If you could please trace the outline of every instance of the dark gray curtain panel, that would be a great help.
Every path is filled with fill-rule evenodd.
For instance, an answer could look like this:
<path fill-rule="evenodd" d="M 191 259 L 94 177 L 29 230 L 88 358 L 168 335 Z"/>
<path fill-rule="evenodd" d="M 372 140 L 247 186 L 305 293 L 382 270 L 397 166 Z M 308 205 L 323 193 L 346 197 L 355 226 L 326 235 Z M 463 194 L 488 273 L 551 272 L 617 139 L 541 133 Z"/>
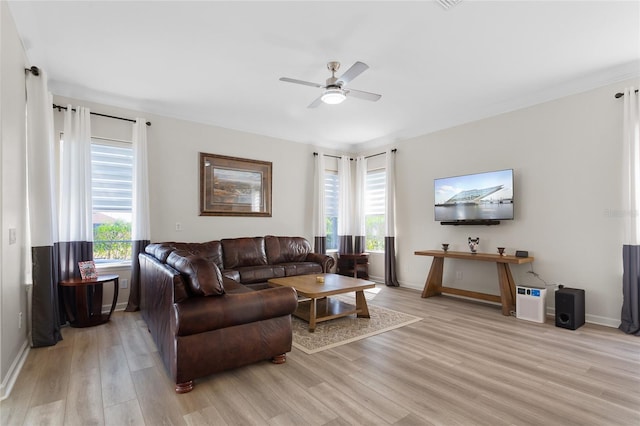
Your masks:
<path fill-rule="evenodd" d="M 399 283 L 397 279 L 396 266 L 396 258 L 395 241 L 395 237 L 385 237 L 385 285 L 390 286 L 398 287 Z"/>
<path fill-rule="evenodd" d="M 621 323 L 619 329 L 629 334 L 640 335 L 640 246 L 636 245 L 623 245 L 623 304 L 621 314 Z"/>
<path fill-rule="evenodd" d="M 58 284 L 59 278 L 57 274 L 58 257 L 53 246 L 31 247 L 33 288 L 32 293 L 32 310 L 31 325 L 32 347 L 52 346 L 62 339 L 61 330 L 62 321 L 60 317 L 61 307 L 58 290 Z"/>
<path fill-rule="evenodd" d="M 148 240 L 143 240 L 139 241 L 132 241 L 132 254 L 131 258 L 132 262 L 132 267 L 130 283 L 130 292 L 127 306 L 125 311 L 129 312 L 138 311 L 140 308 L 140 295 L 141 291 L 140 282 L 140 267 L 138 254 L 144 253 L 145 247 L 151 242 Z"/>
<path fill-rule="evenodd" d="M 364 253 L 366 250 L 366 245 L 365 236 L 355 236 L 354 239 L 354 245 L 353 252 L 356 253 Z"/>
<path fill-rule="evenodd" d="M 58 242 L 54 244 L 54 249 L 57 259 L 57 264 L 53 265 L 57 270 L 53 272 L 59 281 L 72 278 L 81 277 L 80 271 L 78 263 L 84 261 L 93 260 L 93 242 L 83 241 L 75 241 L 71 242 Z M 58 292 L 61 324 L 74 320 L 76 315 L 75 290 L 72 288 L 59 287 Z M 92 301 L 92 305 L 93 312 L 100 312 L 102 305 L 102 289 L 101 285 L 87 286 L 87 295 L 88 301 Z M 65 296 L 69 302 L 68 309 L 65 309 L 64 302 Z M 70 319 L 68 315 L 74 316 Z"/>
<path fill-rule="evenodd" d="M 338 238 L 338 253 L 342 254 L 353 253 L 353 236 L 351 235 L 339 235 Z"/>
<path fill-rule="evenodd" d="M 326 254 L 326 236 L 316 236 L 314 239 L 314 252 L 317 253 L 322 254 Z"/>

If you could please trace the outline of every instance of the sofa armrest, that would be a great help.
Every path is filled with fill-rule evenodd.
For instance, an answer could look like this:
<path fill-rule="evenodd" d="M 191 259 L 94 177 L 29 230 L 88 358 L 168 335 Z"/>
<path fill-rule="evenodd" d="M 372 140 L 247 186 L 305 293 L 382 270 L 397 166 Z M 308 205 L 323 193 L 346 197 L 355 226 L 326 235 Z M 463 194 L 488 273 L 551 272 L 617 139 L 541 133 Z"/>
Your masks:
<path fill-rule="evenodd" d="M 317 253 L 309 253 L 305 260 L 309 262 L 314 262 L 320 264 L 322 267 L 323 273 L 327 273 L 331 272 L 331 268 L 334 266 L 335 262 L 334 258 L 328 255 Z"/>
<path fill-rule="evenodd" d="M 174 304 L 176 327 L 176 335 L 185 336 L 268 319 L 292 314 L 296 310 L 298 301 L 296 291 L 289 287 L 278 287 L 244 293 L 207 297 L 196 297 Z"/>

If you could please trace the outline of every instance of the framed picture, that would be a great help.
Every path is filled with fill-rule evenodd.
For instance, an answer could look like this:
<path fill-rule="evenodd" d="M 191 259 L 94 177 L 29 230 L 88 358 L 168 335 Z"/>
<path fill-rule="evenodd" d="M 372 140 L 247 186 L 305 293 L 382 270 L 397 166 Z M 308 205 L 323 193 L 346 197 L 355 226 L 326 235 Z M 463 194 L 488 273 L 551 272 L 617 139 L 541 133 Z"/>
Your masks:
<path fill-rule="evenodd" d="M 85 280 L 86 279 L 94 279 L 98 278 L 97 270 L 96 269 L 95 263 L 92 259 L 91 261 L 82 261 L 78 263 L 81 276 L 81 279 Z"/>
<path fill-rule="evenodd" d="M 272 163 L 263 161 L 238 158 L 204 153 L 200 153 L 200 216 L 249 216 L 272 217 Z"/>

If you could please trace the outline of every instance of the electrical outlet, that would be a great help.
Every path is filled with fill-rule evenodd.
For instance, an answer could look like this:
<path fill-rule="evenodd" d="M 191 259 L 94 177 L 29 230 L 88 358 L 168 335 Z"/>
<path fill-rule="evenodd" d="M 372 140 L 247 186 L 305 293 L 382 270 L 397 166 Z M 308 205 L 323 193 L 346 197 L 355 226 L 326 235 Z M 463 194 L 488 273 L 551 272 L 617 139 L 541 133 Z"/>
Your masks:
<path fill-rule="evenodd" d="M 175 230 L 178 231 L 182 231 L 182 224 L 180 222 L 176 222 L 175 226 Z"/>
<path fill-rule="evenodd" d="M 120 279 L 119 281 L 119 285 L 120 289 L 124 289 L 128 288 L 128 279 Z"/>
<path fill-rule="evenodd" d="M 455 274 L 455 278 L 457 281 L 461 281 L 463 279 L 463 275 L 462 271 L 456 271 Z"/>
<path fill-rule="evenodd" d="M 17 239 L 16 232 L 16 228 L 10 228 L 9 231 L 9 245 L 11 245 L 15 244 Z"/>
<path fill-rule="evenodd" d="M 22 327 L 22 323 L 23 313 L 21 312 L 19 312 L 18 317 L 18 329 L 21 329 Z"/>

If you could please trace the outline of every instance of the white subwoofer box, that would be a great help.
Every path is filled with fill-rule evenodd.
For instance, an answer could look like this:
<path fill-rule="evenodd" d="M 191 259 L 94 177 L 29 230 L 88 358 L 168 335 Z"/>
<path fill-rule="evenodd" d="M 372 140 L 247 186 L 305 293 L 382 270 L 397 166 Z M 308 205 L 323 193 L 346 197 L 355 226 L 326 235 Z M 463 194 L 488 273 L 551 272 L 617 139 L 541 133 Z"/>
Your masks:
<path fill-rule="evenodd" d="M 516 318 L 540 323 L 544 323 L 546 319 L 546 289 L 516 286 Z"/>

